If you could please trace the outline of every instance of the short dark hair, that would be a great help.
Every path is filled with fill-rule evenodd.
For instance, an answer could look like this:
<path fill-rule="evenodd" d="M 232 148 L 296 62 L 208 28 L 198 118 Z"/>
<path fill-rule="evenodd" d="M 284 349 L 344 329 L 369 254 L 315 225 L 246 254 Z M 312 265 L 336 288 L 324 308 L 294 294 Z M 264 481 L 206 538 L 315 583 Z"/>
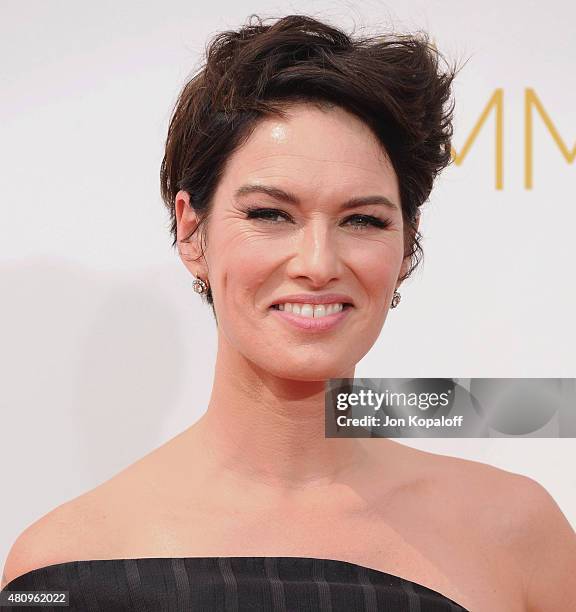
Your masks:
<path fill-rule="evenodd" d="M 454 101 L 450 100 L 451 84 L 459 69 L 449 66 L 443 73 L 439 68 L 440 59 L 447 63 L 423 30 L 413 34 L 389 34 L 355 37 L 307 15 L 288 15 L 267 26 L 258 15 L 252 15 L 241 29 L 217 33 L 208 44 L 204 64 L 181 90 L 171 117 L 160 174 L 162 198 L 170 214 L 173 248 L 177 243 L 177 224 L 175 216 L 175 197 L 179 190 L 185 190 L 200 219 L 199 227 L 209 220 L 213 196 L 227 160 L 236 149 L 247 140 L 261 118 L 271 116 L 285 117 L 286 103 L 302 101 L 320 104 L 335 104 L 356 115 L 372 129 L 388 155 L 398 179 L 405 230 L 405 257 L 411 257 L 409 268 L 402 281 L 410 275 L 422 258 L 421 237 L 415 225 L 420 207 L 429 197 L 436 175 L 450 163 Z M 213 309 L 211 290 L 205 296 Z"/>

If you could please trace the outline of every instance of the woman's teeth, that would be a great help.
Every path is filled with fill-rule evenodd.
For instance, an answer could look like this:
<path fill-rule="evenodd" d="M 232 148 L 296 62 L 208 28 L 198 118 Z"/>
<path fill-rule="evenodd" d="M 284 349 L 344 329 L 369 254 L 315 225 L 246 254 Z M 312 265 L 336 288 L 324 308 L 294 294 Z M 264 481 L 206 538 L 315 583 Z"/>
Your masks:
<path fill-rule="evenodd" d="M 344 306 L 342 303 L 326 304 L 317 305 L 296 303 L 285 303 L 275 306 L 279 309 L 306 318 L 318 318 L 330 315 L 342 311 Z"/>

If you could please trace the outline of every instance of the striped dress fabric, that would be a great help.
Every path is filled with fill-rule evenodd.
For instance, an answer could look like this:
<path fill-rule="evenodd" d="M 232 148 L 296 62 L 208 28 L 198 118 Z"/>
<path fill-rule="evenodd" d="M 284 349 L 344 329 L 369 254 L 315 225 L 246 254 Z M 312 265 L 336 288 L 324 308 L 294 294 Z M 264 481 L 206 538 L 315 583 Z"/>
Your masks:
<path fill-rule="evenodd" d="M 69 606 L 7 606 L 1 610 L 48 610 L 54 612 L 68 610 L 76 612 L 220 612 L 264 611 L 269 612 L 468 612 L 465 608 L 438 592 L 400 577 L 345 561 L 308 557 L 196 557 L 167 558 L 110 559 L 69 561 L 35 569 L 15 578 L 4 587 L 4 591 L 69 590 Z"/>

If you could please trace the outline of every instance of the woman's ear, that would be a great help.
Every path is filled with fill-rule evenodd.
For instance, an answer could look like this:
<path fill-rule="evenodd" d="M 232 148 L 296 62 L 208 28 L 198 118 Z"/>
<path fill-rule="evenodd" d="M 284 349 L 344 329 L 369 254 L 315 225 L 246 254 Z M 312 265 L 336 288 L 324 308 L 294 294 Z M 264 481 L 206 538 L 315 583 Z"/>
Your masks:
<path fill-rule="evenodd" d="M 175 215 L 177 227 L 177 244 L 180 257 L 184 264 L 194 276 L 205 276 L 205 264 L 202 254 L 200 240 L 200 230 L 196 230 L 199 223 L 199 216 L 190 205 L 190 196 L 186 191 L 180 190 L 175 197 Z M 189 235 L 194 232 L 192 236 Z"/>

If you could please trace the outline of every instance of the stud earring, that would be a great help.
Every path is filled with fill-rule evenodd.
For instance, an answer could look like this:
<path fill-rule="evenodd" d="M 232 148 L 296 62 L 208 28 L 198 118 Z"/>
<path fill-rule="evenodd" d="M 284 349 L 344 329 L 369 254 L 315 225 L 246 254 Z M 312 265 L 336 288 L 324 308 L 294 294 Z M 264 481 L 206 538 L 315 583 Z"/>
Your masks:
<path fill-rule="evenodd" d="M 205 293 L 208 291 L 208 287 L 207 283 L 203 280 L 201 278 L 197 277 L 193 282 L 193 288 L 195 292 L 200 294 Z"/>
<path fill-rule="evenodd" d="M 397 291 L 394 291 L 393 297 L 391 303 L 391 308 L 396 308 L 400 302 L 401 298 L 401 294 Z"/>

